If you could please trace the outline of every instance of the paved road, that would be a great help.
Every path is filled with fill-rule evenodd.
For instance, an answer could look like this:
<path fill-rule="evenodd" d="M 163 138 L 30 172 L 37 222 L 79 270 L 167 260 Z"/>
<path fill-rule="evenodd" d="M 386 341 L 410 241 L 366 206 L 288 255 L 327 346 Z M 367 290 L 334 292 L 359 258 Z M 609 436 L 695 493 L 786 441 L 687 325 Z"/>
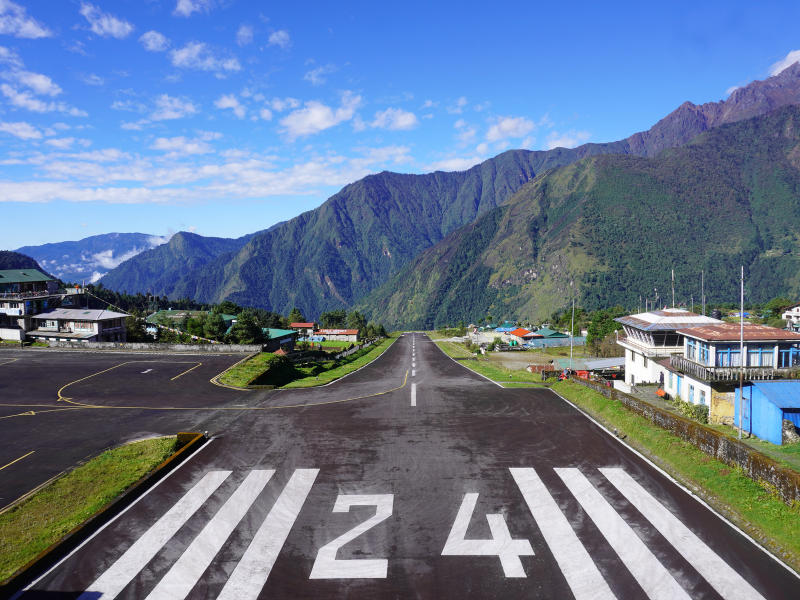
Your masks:
<path fill-rule="evenodd" d="M 79 352 L 60 352 L 28 349 L 23 351 L 3 350 L 0 354 L 0 468 L 0 509 L 88 456 L 131 440 L 158 435 L 175 435 L 178 431 L 193 430 L 215 412 L 209 409 L 231 406 L 255 400 L 258 393 L 230 389 L 210 384 L 210 379 L 241 359 L 242 355 L 232 356 Z M 82 409 L 78 404 L 98 404 L 108 409 Z M 166 410 L 167 407 L 189 408 L 196 407 L 203 410 Z M 120 406 L 141 406 L 139 410 L 112 408 Z"/>
<path fill-rule="evenodd" d="M 798 598 L 799 579 L 647 463 L 547 389 L 503 389 L 448 359 L 426 336 L 404 335 L 374 364 L 326 388 L 268 394 L 249 410 L 126 512 L 35 584 L 22 598 L 307 598 L 664 598 Z"/>

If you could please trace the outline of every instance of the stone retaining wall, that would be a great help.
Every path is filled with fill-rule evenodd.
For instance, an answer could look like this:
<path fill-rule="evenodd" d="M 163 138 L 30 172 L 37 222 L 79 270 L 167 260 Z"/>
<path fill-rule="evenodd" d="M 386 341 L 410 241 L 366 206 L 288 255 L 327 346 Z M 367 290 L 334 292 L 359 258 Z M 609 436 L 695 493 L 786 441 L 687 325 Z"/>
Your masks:
<path fill-rule="evenodd" d="M 583 379 L 572 377 L 575 383 L 594 390 L 613 400 L 621 402 L 625 407 L 650 421 L 654 424 L 669 431 L 695 446 L 707 454 L 730 466 L 741 468 L 744 474 L 779 494 L 784 502 L 791 505 L 795 502 L 800 502 L 800 472 L 782 466 L 776 461 L 745 444 L 739 444 L 736 439 L 679 415 L 671 413 L 623 392 Z"/>
<path fill-rule="evenodd" d="M 61 342 L 47 342 L 51 348 L 70 349 L 111 350 L 127 350 L 150 351 L 179 352 L 237 353 L 254 353 L 262 351 L 262 345 L 239 345 L 217 344 L 176 344 L 154 343 L 132 343 L 110 342 Z"/>

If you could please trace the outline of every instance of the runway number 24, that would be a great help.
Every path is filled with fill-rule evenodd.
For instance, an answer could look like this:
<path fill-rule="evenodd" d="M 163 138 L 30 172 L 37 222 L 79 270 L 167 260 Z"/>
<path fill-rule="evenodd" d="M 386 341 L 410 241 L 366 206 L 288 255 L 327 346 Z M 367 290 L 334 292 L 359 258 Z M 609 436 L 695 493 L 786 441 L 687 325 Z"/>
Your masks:
<path fill-rule="evenodd" d="M 387 578 L 388 559 L 336 560 L 336 554 L 341 547 L 385 520 L 392 514 L 393 494 L 377 495 L 338 495 L 333 512 L 349 512 L 350 506 L 376 506 L 376 514 L 324 546 L 319 550 L 310 575 L 310 579 L 365 578 Z M 512 539 L 504 518 L 502 514 L 486 514 L 492 537 L 487 540 L 466 540 L 466 533 L 478 499 L 479 493 L 466 493 L 441 554 L 455 556 L 495 556 L 499 558 L 506 577 L 526 577 L 522 564 L 519 557 L 535 555 L 530 543 L 527 539 Z"/>

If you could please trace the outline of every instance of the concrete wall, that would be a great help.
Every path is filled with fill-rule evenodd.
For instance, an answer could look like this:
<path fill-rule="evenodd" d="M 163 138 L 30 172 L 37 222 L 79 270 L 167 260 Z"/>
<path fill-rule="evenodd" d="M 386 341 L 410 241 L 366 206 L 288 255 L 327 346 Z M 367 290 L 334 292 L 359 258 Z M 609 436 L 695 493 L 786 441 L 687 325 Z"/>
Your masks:
<path fill-rule="evenodd" d="M 261 352 L 262 348 L 260 345 L 237 345 L 215 344 L 174 344 L 152 343 L 128 343 L 106 342 L 48 342 L 50 348 L 79 349 L 104 350 L 127 350 L 150 351 L 229 353 L 248 353 Z"/>
<path fill-rule="evenodd" d="M 585 380 L 573 378 L 574 382 L 597 391 L 605 396 L 622 403 L 625 407 L 650 421 L 655 425 L 669 431 L 695 446 L 707 454 L 732 467 L 740 467 L 745 475 L 756 481 L 774 486 L 783 501 L 790 505 L 795 502 L 800 502 L 800 472 L 783 466 L 769 457 L 746 445 L 739 445 L 736 439 L 676 414 L 668 412 L 622 392 Z"/>
<path fill-rule="evenodd" d="M 711 396 L 711 402 L 709 416 L 709 423 L 729 425 L 734 425 L 734 410 L 735 388 L 731 386 L 721 386 L 717 389 L 712 389 Z"/>

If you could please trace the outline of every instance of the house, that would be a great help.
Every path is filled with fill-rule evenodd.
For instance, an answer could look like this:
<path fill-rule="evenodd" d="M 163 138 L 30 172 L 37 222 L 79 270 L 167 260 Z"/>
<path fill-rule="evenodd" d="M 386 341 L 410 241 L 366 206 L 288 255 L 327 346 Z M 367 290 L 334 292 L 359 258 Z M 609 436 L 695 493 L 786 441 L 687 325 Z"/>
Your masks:
<path fill-rule="evenodd" d="M 798 303 L 790 306 L 785 309 L 781 316 L 783 320 L 787 321 L 787 325 L 792 325 L 796 324 L 800 325 L 800 303 Z"/>
<path fill-rule="evenodd" d="M 555 331 L 547 327 L 543 327 L 538 329 L 535 333 L 544 338 L 548 339 L 565 338 L 569 338 L 568 334 Z"/>
<path fill-rule="evenodd" d="M 264 344 L 263 351 L 268 352 L 274 352 L 282 348 L 286 353 L 293 352 L 298 335 L 297 331 L 291 330 L 264 328 L 261 330 L 267 339 Z"/>
<path fill-rule="evenodd" d="M 58 308 L 43 311 L 31 317 L 32 322 L 36 328 L 26 331 L 26 336 L 41 341 L 119 342 L 126 342 L 126 336 L 125 320 L 129 314 L 100 309 L 66 308 Z"/>
<path fill-rule="evenodd" d="M 529 330 L 522 328 L 516 328 L 506 334 L 514 341 L 520 343 L 524 343 L 526 340 L 525 336 L 531 334 Z"/>
<path fill-rule="evenodd" d="M 738 428 L 740 407 L 742 408 L 742 430 L 777 445 L 797 441 L 796 427 L 800 424 L 800 381 L 753 381 L 745 384 L 743 388 L 743 401 L 740 405 L 739 389 L 736 389 L 734 423 Z"/>
<path fill-rule="evenodd" d="M 59 289 L 58 281 L 40 271 L 33 269 L 24 269 L 20 270 L 0 270 L 0 339 L 25 341 L 27 332 L 38 326 L 30 320 L 34 315 L 64 305 L 78 306 L 83 293 L 82 288 Z"/>
<path fill-rule="evenodd" d="M 340 341 L 357 343 L 359 339 L 359 330 L 353 329 L 319 329 L 316 334 L 322 336 L 328 341 Z"/>
<path fill-rule="evenodd" d="M 317 329 L 317 324 L 312 322 L 313 323 L 291 323 L 290 328 L 298 332 L 300 336 L 306 338 L 314 335 L 314 334 Z"/>
<path fill-rule="evenodd" d="M 620 317 L 614 320 L 622 324 L 625 335 L 618 338 L 617 343 L 625 349 L 625 375 L 624 384 L 633 385 L 640 383 L 659 383 L 661 373 L 665 373 L 665 366 L 657 364 L 659 360 L 667 358 L 671 355 L 683 353 L 684 349 L 682 337 L 679 332 L 684 329 L 701 325 L 722 323 L 719 320 L 693 313 L 683 309 L 664 309 Z"/>
<path fill-rule="evenodd" d="M 740 338 L 743 326 L 736 323 L 718 322 L 711 324 L 681 330 L 684 351 L 669 356 L 669 364 L 659 365 L 665 367 L 665 391 L 690 403 L 710 406 L 709 420 L 714 423 L 734 424 L 734 398 L 741 374 L 746 382 L 776 380 L 787 376 L 800 365 L 800 333 L 759 324 L 743 323 L 744 351 L 744 364 L 741 359 Z"/>
<path fill-rule="evenodd" d="M 624 380 L 625 357 L 615 357 L 593 360 L 589 360 L 585 361 L 586 370 L 594 375 L 607 379 L 616 380 Z"/>

